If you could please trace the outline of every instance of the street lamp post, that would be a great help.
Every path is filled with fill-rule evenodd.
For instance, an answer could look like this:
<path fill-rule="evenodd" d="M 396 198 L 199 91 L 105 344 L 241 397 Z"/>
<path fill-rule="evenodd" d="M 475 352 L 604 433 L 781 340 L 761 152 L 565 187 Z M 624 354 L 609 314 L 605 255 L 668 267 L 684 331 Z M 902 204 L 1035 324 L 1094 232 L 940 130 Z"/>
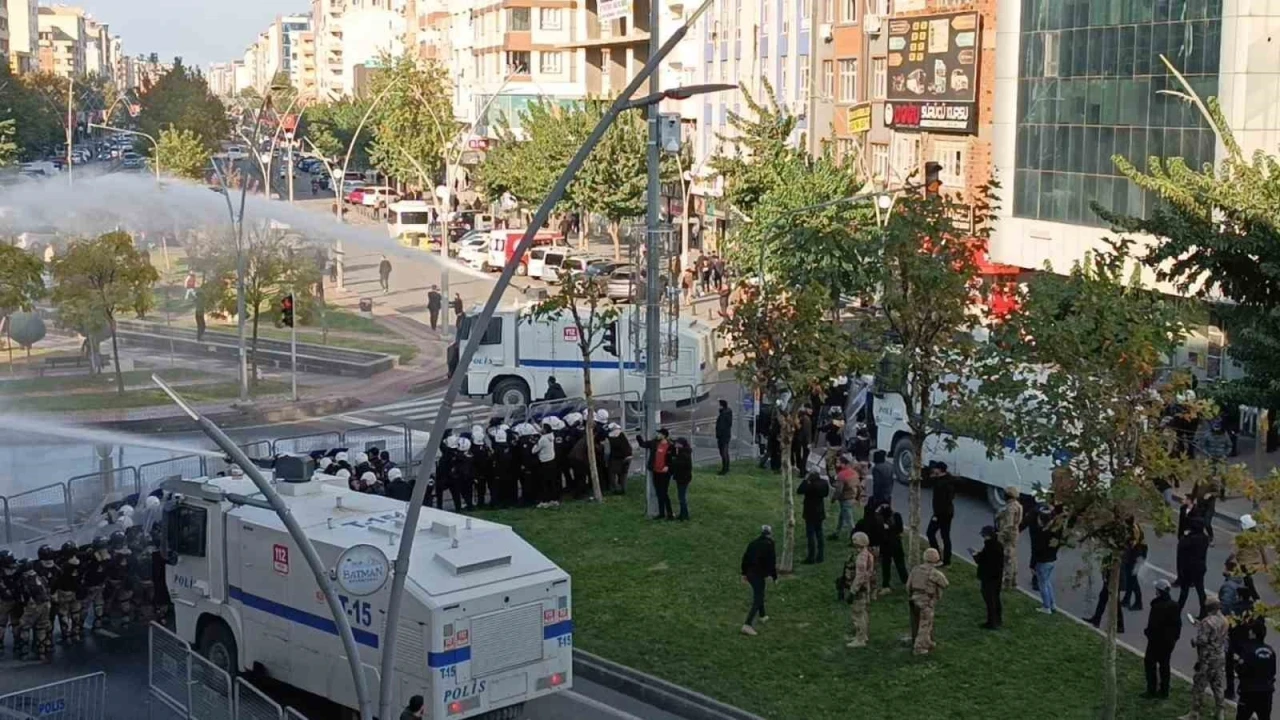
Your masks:
<path fill-rule="evenodd" d="M 539 228 L 548 220 L 551 210 L 561 199 L 575 176 L 605 133 L 623 111 L 650 106 L 666 97 L 679 98 L 720 90 L 726 86 L 693 86 L 631 99 L 646 79 L 654 73 L 665 58 L 684 37 L 697 19 L 709 9 L 713 0 L 704 0 L 700 7 L 647 60 L 644 66 L 617 97 L 571 160 L 539 207 L 512 254 L 513 260 L 507 263 L 472 327 L 476 329 L 459 348 L 458 370 L 450 380 L 419 463 L 424 472 L 433 467 L 439 443 L 430 439 L 440 439 L 448 425 L 453 406 L 466 376 L 468 367 L 503 294 L 511 282 L 520 259 L 528 251 Z M 415 484 L 407 509 L 393 571 L 385 627 L 393 629 L 399 627 L 400 611 L 414 542 L 427 486 L 424 481 Z M 399 632 L 386 632 L 380 664 L 379 718 L 393 717 L 392 699 L 395 661 Z"/>

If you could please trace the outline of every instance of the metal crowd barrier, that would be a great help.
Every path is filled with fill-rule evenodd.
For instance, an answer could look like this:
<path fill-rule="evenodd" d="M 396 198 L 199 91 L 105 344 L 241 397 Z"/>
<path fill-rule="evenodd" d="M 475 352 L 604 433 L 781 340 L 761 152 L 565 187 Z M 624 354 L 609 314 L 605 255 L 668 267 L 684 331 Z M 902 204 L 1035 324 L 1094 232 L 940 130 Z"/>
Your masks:
<path fill-rule="evenodd" d="M 103 671 L 8 694 L 0 697 L 0 718 L 49 718 L 53 720 L 103 720 L 106 716 L 106 677 Z"/>
<path fill-rule="evenodd" d="M 140 489 L 136 468 L 129 466 L 71 477 L 66 481 L 69 510 L 72 525 L 78 525 L 100 513 L 104 505 L 123 500 L 129 496 L 138 494 Z"/>

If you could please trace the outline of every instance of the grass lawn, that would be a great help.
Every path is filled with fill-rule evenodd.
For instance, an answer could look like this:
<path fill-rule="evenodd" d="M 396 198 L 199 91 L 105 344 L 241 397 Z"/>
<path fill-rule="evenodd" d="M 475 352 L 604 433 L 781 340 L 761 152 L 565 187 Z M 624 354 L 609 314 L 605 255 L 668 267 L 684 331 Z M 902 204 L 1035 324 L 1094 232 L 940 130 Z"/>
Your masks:
<path fill-rule="evenodd" d="M 325 312 L 325 322 L 330 330 L 342 332 L 356 332 L 373 335 L 390 335 L 394 333 L 380 325 L 373 319 L 345 309 L 333 307 L 328 307 Z M 314 322 L 301 326 L 312 329 L 320 330 L 319 317 L 314 317 Z"/>
<path fill-rule="evenodd" d="M 171 400 L 159 388 L 128 391 L 122 395 L 115 392 L 97 393 L 84 393 L 50 396 L 18 397 L 7 403 L 7 407 L 14 409 L 44 412 L 64 412 L 84 410 L 121 410 L 170 404 Z M 237 382 L 228 382 L 202 385 L 190 385 L 177 388 L 181 395 L 189 402 L 196 403 L 232 400 L 238 397 L 239 387 Z M 256 397 L 288 393 L 290 389 L 289 383 L 271 381 L 260 381 L 252 394 Z"/>
<path fill-rule="evenodd" d="M 771 619 L 754 639 L 738 633 L 750 602 L 750 590 L 738 579 L 741 554 L 762 523 L 773 524 L 781 552 L 781 516 L 778 477 L 740 464 L 727 479 L 700 471 L 690 488 L 691 523 L 646 520 L 643 514 L 642 487 L 623 498 L 610 498 L 603 507 L 573 502 L 553 511 L 511 510 L 482 514 L 487 518 L 508 524 L 572 574 L 575 615 L 575 641 L 580 648 L 677 683 L 770 719 L 989 718 L 1095 718 L 1100 705 L 1102 638 L 1068 620 L 1034 613 L 1037 603 L 1017 592 L 1005 595 L 1005 629 L 995 633 L 978 629 L 985 616 L 972 566 L 958 561 L 947 571 L 951 584 L 938 609 L 935 654 L 917 659 L 898 639 L 909 630 L 909 614 L 901 587 L 871 605 L 871 646 L 855 651 L 844 646 L 852 630 L 847 606 L 836 601 L 833 583 L 847 555 L 847 548 L 831 548 L 823 566 L 799 566 L 795 576 L 768 587 L 766 603 Z M 1152 720 L 1174 719 L 1188 710 L 1190 689 L 1175 679 L 1174 698 L 1158 703 L 1137 698 L 1145 687 L 1141 660 L 1120 650 L 1120 718 Z M 801 523 L 797 547 L 802 558 L 804 541 Z"/>
<path fill-rule="evenodd" d="M 0 378 L 0 394 L 5 396 L 32 393 L 61 391 L 66 392 L 89 389 L 114 390 L 116 379 L 113 371 L 108 370 L 96 375 L 85 374 L 69 376 L 28 377 L 11 380 Z M 172 368 L 157 370 L 140 370 L 123 372 L 125 386 L 149 383 L 153 373 L 166 380 L 181 381 L 204 377 L 204 373 L 189 368 Z"/>
<path fill-rule="evenodd" d="M 407 364 L 418 354 L 418 348 L 412 345 L 381 340 L 358 338 L 330 334 L 326 343 L 322 343 L 323 335 L 318 330 L 299 330 L 297 337 L 299 342 L 312 344 L 382 353 L 397 356 L 401 364 Z M 287 328 L 261 327 L 258 335 L 263 338 L 288 341 L 291 335 Z"/>

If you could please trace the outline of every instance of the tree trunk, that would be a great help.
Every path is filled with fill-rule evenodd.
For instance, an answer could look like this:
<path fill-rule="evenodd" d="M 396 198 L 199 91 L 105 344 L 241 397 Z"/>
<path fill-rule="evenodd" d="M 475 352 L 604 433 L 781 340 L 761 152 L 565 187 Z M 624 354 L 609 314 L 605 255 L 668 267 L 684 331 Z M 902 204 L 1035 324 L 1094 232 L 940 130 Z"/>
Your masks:
<path fill-rule="evenodd" d="M 795 505 L 794 470 L 791 460 L 792 439 L 798 425 L 795 409 L 790 409 L 786 412 L 779 412 L 778 417 L 781 424 L 782 482 L 784 512 L 783 527 L 783 547 L 778 562 L 778 571 L 782 574 L 790 574 L 794 571 L 795 537 Z"/>
<path fill-rule="evenodd" d="M 610 218 L 608 222 L 608 231 L 613 244 L 615 262 L 621 262 L 620 221 Z"/>
<path fill-rule="evenodd" d="M 1108 586 L 1110 590 L 1108 601 L 1108 617 L 1104 646 L 1103 667 L 1104 683 L 1102 709 L 1100 716 L 1101 720 L 1115 720 L 1117 708 L 1117 669 L 1116 664 L 1117 642 L 1117 623 L 1120 595 L 1120 562 L 1113 561 L 1109 570 Z"/>
<path fill-rule="evenodd" d="M 584 362 L 583 375 L 585 406 L 586 410 L 585 429 L 585 436 L 587 444 L 587 458 L 593 498 L 598 502 L 602 502 L 603 498 L 597 464 L 595 442 L 595 432 L 593 391 L 591 379 L 589 353 L 583 352 L 583 358 Z"/>
<path fill-rule="evenodd" d="M 919 560 L 921 551 L 921 512 L 922 498 L 921 483 L 923 463 L 922 457 L 924 440 L 923 436 L 917 433 L 913 433 L 912 440 L 914 459 L 909 481 L 908 504 L 907 533 L 908 538 L 907 559 L 908 565 L 913 567 Z"/>
<path fill-rule="evenodd" d="M 584 209 L 579 211 L 579 221 L 577 225 L 578 235 L 578 244 L 580 249 L 584 252 L 588 250 L 589 238 L 587 230 L 588 218 L 588 212 Z"/>
<path fill-rule="evenodd" d="M 5 322 L 6 342 L 10 368 L 10 374 L 13 375 L 15 371 L 13 362 L 12 345 L 12 340 L 10 331 L 8 318 L 4 318 Z"/>
<path fill-rule="evenodd" d="M 117 383 L 118 392 L 122 395 L 125 391 L 125 387 L 119 359 L 116 326 L 113 319 L 109 319 L 109 326 L 111 334 L 112 347 L 114 371 Z"/>
<path fill-rule="evenodd" d="M 258 359 L 256 354 L 259 334 L 259 322 L 260 312 L 258 306 L 253 309 L 252 338 L 250 353 L 251 365 L 250 384 L 256 388 L 258 380 Z"/>

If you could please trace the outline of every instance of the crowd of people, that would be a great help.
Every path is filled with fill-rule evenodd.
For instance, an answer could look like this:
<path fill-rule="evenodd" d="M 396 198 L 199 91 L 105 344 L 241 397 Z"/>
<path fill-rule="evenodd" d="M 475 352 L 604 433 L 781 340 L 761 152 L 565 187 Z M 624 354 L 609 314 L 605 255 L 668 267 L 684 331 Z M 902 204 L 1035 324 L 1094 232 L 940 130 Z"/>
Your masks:
<path fill-rule="evenodd" d="M 12 629 L 13 658 L 52 662 L 55 621 L 63 644 L 82 643 L 87 618 L 92 617 L 92 629 L 124 632 L 135 622 L 145 623 L 167 617 L 170 602 L 164 579 L 165 563 L 159 549 L 160 524 L 154 524 L 149 531 L 131 522 L 133 506 L 125 505 L 112 511 L 125 529 L 94 537 L 89 544 L 64 543 L 58 551 L 47 544 L 38 548 L 35 558 L 17 558 L 10 550 L 0 549 L 0 651 L 4 651 L 5 629 Z M 159 498 L 151 497 L 146 500 L 152 506 L 159 506 Z"/>

